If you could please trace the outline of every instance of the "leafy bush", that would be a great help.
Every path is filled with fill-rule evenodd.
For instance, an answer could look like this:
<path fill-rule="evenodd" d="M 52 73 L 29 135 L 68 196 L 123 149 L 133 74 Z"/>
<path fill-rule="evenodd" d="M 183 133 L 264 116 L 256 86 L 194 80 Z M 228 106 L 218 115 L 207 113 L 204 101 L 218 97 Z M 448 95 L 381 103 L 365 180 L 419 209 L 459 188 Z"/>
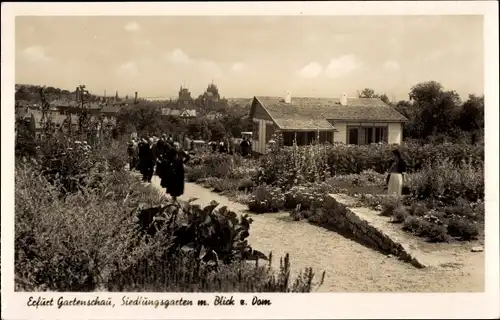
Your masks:
<path fill-rule="evenodd" d="M 238 186 L 238 182 L 234 180 L 232 180 L 228 178 L 219 178 L 209 177 L 204 181 L 204 185 L 209 188 L 212 188 L 214 192 L 220 193 L 221 192 L 227 192 L 236 191 Z"/>
<path fill-rule="evenodd" d="M 469 163 L 463 163 L 459 165 L 455 165 L 449 161 L 441 161 L 432 166 L 426 166 L 420 171 L 408 176 L 408 184 L 412 197 L 420 200 L 424 199 L 433 198 L 445 204 L 453 204 L 457 199 L 462 197 L 471 202 L 476 202 L 484 198 L 484 171 L 482 167 L 476 167 Z"/>
<path fill-rule="evenodd" d="M 240 191 L 252 191 L 255 186 L 255 183 L 251 177 L 242 177 L 238 182 L 238 184 L 237 189 Z"/>
<path fill-rule="evenodd" d="M 131 175 L 115 172 L 105 172 L 99 187 L 70 194 L 61 199 L 57 180 L 51 185 L 44 176 L 38 174 L 37 167 L 29 163 L 16 166 L 16 198 L 15 269 L 17 290 L 83 291 L 108 290 L 163 291 L 170 289 L 174 291 L 257 291 L 280 292 L 286 291 L 307 292 L 312 290 L 314 274 L 309 268 L 296 279 L 290 279 L 288 256 L 277 275 L 273 268 L 249 264 L 245 259 L 266 259 L 265 255 L 254 250 L 246 243 L 251 220 L 244 216 L 238 219 L 235 214 L 223 208 L 215 211 L 214 204 L 203 209 L 186 203 L 176 204 L 170 203 L 152 187 L 145 187 Z"/>
<path fill-rule="evenodd" d="M 249 211 L 257 213 L 276 212 L 282 210 L 285 205 L 285 197 L 281 189 L 275 187 L 264 185 L 262 185 L 255 188 L 248 202 Z"/>
<path fill-rule="evenodd" d="M 477 224 L 473 222 L 462 220 L 450 220 L 450 221 L 447 227 L 447 232 L 452 236 L 458 238 L 462 240 L 472 240 L 477 238 L 479 234 L 479 230 Z"/>
<path fill-rule="evenodd" d="M 381 215 L 385 216 L 392 217 L 397 209 L 399 209 L 402 205 L 400 198 L 389 196 L 388 197 L 384 197 L 381 206 L 382 208 Z"/>
<path fill-rule="evenodd" d="M 440 242 L 447 241 L 449 237 L 448 238 L 447 232 L 445 227 L 441 225 L 437 225 L 426 220 L 418 217 L 410 216 L 404 222 L 403 229 L 414 234 L 418 236 L 424 237 L 433 242 Z"/>
<path fill-rule="evenodd" d="M 130 222 L 127 205 L 123 205 L 124 194 L 119 201 L 119 206 L 114 198 L 115 193 L 122 193 L 121 189 L 113 185 L 114 175 L 104 179 L 103 183 L 107 188 L 97 191 L 88 190 L 84 193 L 72 193 L 61 199 L 57 183 L 53 186 L 41 175 L 29 165 L 21 164 L 16 169 L 16 206 L 15 211 L 16 275 L 28 286 L 37 290 L 74 291 L 91 291 L 96 289 L 109 261 L 109 257 L 118 252 L 119 240 L 120 231 Z M 142 190 L 140 184 L 126 178 L 127 189 Z M 127 204 L 132 200 L 142 198 L 137 195 L 127 197 Z"/>
<path fill-rule="evenodd" d="M 351 174 L 359 174 L 365 171 L 373 171 L 383 175 L 389 168 L 393 160 L 391 151 L 394 146 L 383 144 L 375 144 L 358 146 L 339 144 L 332 145 L 296 147 L 284 147 L 268 154 L 262 158 L 259 171 L 259 182 L 279 186 L 286 188 L 306 182 L 323 181 L 331 176 Z M 425 145 L 414 143 L 405 143 L 399 147 L 407 162 L 409 172 L 419 171 L 428 165 L 434 166 L 445 161 L 457 166 L 464 162 L 469 164 L 473 167 L 484 168 L 484 146 L 480 145 L 455 144 Z"/>
<path fill-rule="evenodd" d="M 207 173 L 205 167 L 201 166 L 190 166 L 186 172 L 186 180 L 189 182 L 197 182 L 201 179 L 205 178 Z"/>
<path fill-rule="evenodd" d="M 285 193 L 285 208 L 290 209 L 294 209 L 298 206 L 300 210 L 313 210 L 322 206 L 324 198 L 327 194 L 331 192 L 332 187 L 325 183 L 320 184 L 309 184 L 302 186 L 298 186 L 292 187 L 289 191 Z"/>
<path fill-rule="evenodd" d="M 392 221 L 395 223 L 401 223 L 405 221 L 405 220 L 409 215 L 408 211 L 407 210 L 403 205 L 398 205 L 394 210 L 392 214 Z"/>
<path fill-rule="evenodd" d="M 425 203 L 419 202 L 413 202 L 409 209 L 409 214 L 413 216 L 420 217 L 422 217 L 427 214 L 428 210 L 427 205 L 426 207 Z"/>

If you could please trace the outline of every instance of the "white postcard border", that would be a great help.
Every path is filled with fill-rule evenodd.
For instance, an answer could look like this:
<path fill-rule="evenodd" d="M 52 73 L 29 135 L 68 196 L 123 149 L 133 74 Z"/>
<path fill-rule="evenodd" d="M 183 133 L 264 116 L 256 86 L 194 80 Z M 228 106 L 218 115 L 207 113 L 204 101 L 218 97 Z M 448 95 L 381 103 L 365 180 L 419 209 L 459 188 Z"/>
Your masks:
<path fill-rule="evenodd" d="M 178 3 L 2 3 L 1 31 L 2 35 L 1 60 L 2 118 L 2 188 L 1 197 L 2 219 L 2 250 L 1 273 L 2 318 L 9 319 L 43 318 L 84 319 L 129 319 L 133 318 L 148 319 L 172 318 L 179 319 L 203 318 L 210 319 L 243 319 L 382 318 L 492 318 L 500 316 L 498 301 L 500 302 L 499 283 L 498 148 L 498 6 L 497 1 L 471 1 L 353 2 L 340 2 L 248 2 L 216 3 L 212 2 Z M 119 307 L 122 296 L 144 296 L 161 299 L 191 299 L 196 305 L 196 300 L 203 299 L 211 302 L 215 294 L 162 293 L 158 294 L 132 293 L 14 293 L 14 153 L 14 73 L 14 17 L 18 15 L 178 15 L 294 15 L 440 15 L 444 14 L 484 14 L 485 63 L 486 144 L 485 159 L 486 185 L 486 219 L 485 272 L 486 276 L 485 293 L 459 294 L 432 293 L 428 294 L 376 293 L 372 294 L 350 293 L 256 294 L 259 298 L 272 300 L 272 306 L 238 306 L 240 298 L 250 301 L 254 294 L 225 294 L 225 296 L 233 295 L 237 303 L 236 307 L 196 307 Z M 26 306 L 29 296 L 74 298 L 97 297 L 112 297 L 116 308 L 44 308 L 34 309 Z"/>

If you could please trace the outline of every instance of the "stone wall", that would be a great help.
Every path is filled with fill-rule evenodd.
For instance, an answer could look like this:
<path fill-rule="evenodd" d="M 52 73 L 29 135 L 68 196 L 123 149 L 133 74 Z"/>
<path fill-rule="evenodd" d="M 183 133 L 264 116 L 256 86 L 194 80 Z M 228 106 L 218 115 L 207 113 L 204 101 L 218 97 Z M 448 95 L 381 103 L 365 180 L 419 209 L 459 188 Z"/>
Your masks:
<path fill-rule="evenodd" d="M 415 257 L 400 243 L 372 225 L 358 216 L 346 206 L 338 201 L 330 195 L 328 195 L 321 210 L 319 210 L 309 218 L 310 222 L 335 231 L 364 245 L 388 255 L 390 254 L 400 259 L 413 265 L 418 268 L 422 268 L 426 266 Z"/>

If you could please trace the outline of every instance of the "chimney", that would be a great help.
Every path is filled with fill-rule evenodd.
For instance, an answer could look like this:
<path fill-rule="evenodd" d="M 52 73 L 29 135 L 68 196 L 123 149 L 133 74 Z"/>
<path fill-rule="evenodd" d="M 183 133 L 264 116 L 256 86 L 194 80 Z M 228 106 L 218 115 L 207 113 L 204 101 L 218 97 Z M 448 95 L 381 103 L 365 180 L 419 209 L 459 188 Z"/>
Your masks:
<path fill-rule="evenodd" d="M 291 102 L 291 93 L 288 89 L 288 91 L 286 91 L 284 101 L 286 102 L 284 103 L 290 104 Z"/>
<path fill-rule="evenodd" d="M 344 106 L 347 106 L 348 102 L 347 94 L 346 93 L 342 93 L 340 99 L 340 104 Z"/>
<path fill-rule="evenodd" d="M 139 92 L 135 92 L 134 103 L 137 103 L 138 93 Z"/>
<path fill-rule="evenodd" d="M 79 87 L 76 87 L 75 95 L 76 101 L 79 101 L 80 99 L 80 92 Z"/>

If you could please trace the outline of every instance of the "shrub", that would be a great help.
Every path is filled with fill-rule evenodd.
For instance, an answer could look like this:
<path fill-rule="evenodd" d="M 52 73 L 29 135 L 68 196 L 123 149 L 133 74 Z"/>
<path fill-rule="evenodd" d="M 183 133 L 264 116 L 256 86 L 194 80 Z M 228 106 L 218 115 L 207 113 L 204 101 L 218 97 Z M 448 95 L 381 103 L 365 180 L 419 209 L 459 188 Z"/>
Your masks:
<path fill-rule="evenodd" d="M 446 242 L 450 239 L 447 233 L 447 230 L 444 226 L 440 225 L 431 224 L 431 225 L 424 235 L 427 237 L 428 241 L 433 242 Z"/>
<path fill-rule="evenodd" d="M 61 199 L 56 180 L 52 186 L 44 176 L 38 174 L 36 167 L 27 163 L 16 166 L 16 195 L 15 270 L 16 290 L 45 291 L 93 291 L 97 290 L 158 291 L 225 291 L 309 292 L 316 285 L 313 281 L 314 273 L 309 268 L 294 280 L 290 278 L 290 268 L 288 255 L 282 262 L 280 273 L 276 274 L 270 265 L 252 265 L 244 259 L 266 259 L 265 255 L 252 249 L 246 242 L 252 220 L 245 216 L 239 218 L 233 213 L 223 208 L 216 210 L 214 204 L 203 209 L 186 203 L 171 204 L 152 187 L 145 187 L 131 175 L 115 172 L 105 172 L 100 188 L 69 194 Z"/>
<path fill-rule="evenodd" d="M 369 182 L 377 185 L 383 181 L 381 178 L 389 168 L 393 160 L 391 151 L 394 146 L 383 144 L 377 144 L 358 146 L 336 144 L 332 145 L 295 147 L 286 147 L 275 150 L 262 157 L 259 169 L 258 178 L 259 183 L 279 186 L 285 189 L 308 182 L 324 181 L 331 176 L 368 173 L 367 176 L 372 176 L 370 180 L 362 182 L 358 177 L 353 177 L 354 182 L 365 183 Z M 406 159 L 410 173 L 421 170 L 427 165 L 433 166 L 445 161 L 457 166 L 464 162 L 479 168 L 484 167 L 484 146 L 478 145 L 455 144 L 423 145 L 409 142 L 399 146 Z"/>
<path fill-rule="evenodd" d="M 408 184 L 412 197 L 419 199 L 424 199 L 433 198 L 445 204 L 453 204 L 457 199 L 462 197 L 471 202 L 476 202 L 484 198 L 484 172 L 482 167 L 475 167 L 471 164 L 463 163 L 459 165 L 455 165 L 449 161 L 443 161 L 431 166 L 426 166 L 421 171 L 408 176 Z"/>
<path fill-rule="evenodd" d="M 442 242 L 448 240 L 447 232 L 445 227 L 441 225 L 437 225 L 426 220 L 425 219 L 411 216 L 404 221 L 403 229 L 416 235 L 427 238 L 429 241 L 438 242 Z"/>
<path fill-rule="evenodd" d="M 16 168 L 16 275 L 35 290 L 74 291 L 91 291 L 96 289 L 103 273 L 106 269 L 109 257 L 115 252 L 121 241 L 117 235 L 130 221 L 127 206 L 117 205 L 113 198 L 113 185 L 106 179 L 103 184 L 110 186 L 105 190 L 70 194 L 61 199 L 58 187 L 48 183 L 45 177 L 39 175 L 37 171 L 26 165 L 21 165 Z M 129 178 L 127 187 L 140 189 L 139 183 L 132 183 Z"/>
<path fill-rule="evenodd" d="M 238 181 L 238 185 L 237 189 L 240 191 L 252 191 L 255 186 L 255 182 L 253 181 L 251 177 L 244 177 Z"/>
<path fill-rule="evenodd" d="M 207 178 L 206 182 L 205 180 L 205 185 L 213 189 L 213 191 L 218 193 L 223 192 L 227 192 L 236 191 L 237 189 L 238 183 L 237 181 L 226 178 L 214 178 L 210 177 L 212 178 Z"/>
<path fill-rule="evenodd" d="M 322 183 L 324 184 L 307 184 L 303 186 L 297 186 L 293 187 L 285 193 L 285 208 L 290 209 L 295 209 L 298 205 L 300 210 L 306 210 L 319 208 L 323 205 L 324 198 L 332 189 L 328 184 Z"/>
<path fill-rule="evenodd" d="M 206 171 L 204 167 L 202 166 L 194 166 L 190 167 L 189 167 L 186 173 L 186 180 L 189 182 L 197 182 L 201 179 L 206 177 Z"/>
<path fill-rule="evenodd" d="M 410 206 L 409 213 L 409 214 L 418 217 L 422 217 L 427 214 L 428 210 L 427 205 L 426 207 L 425 203 L 419 202 L 415 202 Z"/>
<path fill-rule="evenodd" d="M 402 206 L 401 200 L 399 198 L 395 197 L 388 196 L 383 198 L 381 205 L 382 208 L 381 215 L 389 217 L 393 216 L 396 209 Z"/>
<path fill-rule="evenodd" d="M 398 205 L 394 210 L 392 216 L 392 221 L 395 223 L 401 223 L 405 221 L 405 220 L 409 215 L 409 214 L 407 210 L 403 205 Z"/>
<path fill-rule="evenodd" d="M 123 171 L 128 163 L 128 156 L 125 143 L 117 141 L 111 141 L 107 143 L 98 146 L 96 152 L 98 154 L 101 156 L 103 161 L 107 162 L 109 166 L 109 170 L 114 171 Z"/>
<path fill-rule="evenodd" d="M 285 204 L 285 198 L 282 189 L 266 185 L 262 185 L 255 188 L 248 202 L 249 211 L 257 213 L 276 212 L 282 210 Z"/>
<path fill-rule="evenodd" d="M 259 172 L 259 182 L 267 184 L 279 186 L 286 189 L 292 186 L 308 182 L 323 181 L 331 176 L 355 174 L 360 174 L 365 171 L 383 174 L 388 170 L 393 160 L 391 152 L 393 146 L 384 144 L 375 144 L 359 146 L 336 144 L 332 145 L 293 147 L 285 147 L 274 151 L 262 157 Z M 419 171 L 427 165 L 433 166 L 446 160 L 453 165 L 457 166 L 464 162 L 469 164 L 473 167 L 484 168 L 484 146 L 480 145 L 455 144 L 423 145 L 409 142 L 399 146 L 407 162 L 409 173 Z"/>
<path fill-rule="evenodd" d="M 452 236 L 458 238 L 462 240 L 469 240 L 476 239 L 479 234 L 479 230 L 476 223 L 468 221 L 460 220 L 450 220 L 447 228 L 447 232 Z"/>

